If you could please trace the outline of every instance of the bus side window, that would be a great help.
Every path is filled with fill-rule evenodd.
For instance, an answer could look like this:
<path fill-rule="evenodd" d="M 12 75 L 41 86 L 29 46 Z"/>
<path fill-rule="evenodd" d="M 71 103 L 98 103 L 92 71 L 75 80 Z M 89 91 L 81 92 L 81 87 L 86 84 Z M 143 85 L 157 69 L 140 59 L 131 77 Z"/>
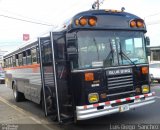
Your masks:
<path fill-rule="evenodd" d="M 27 64 L 31 64 L 31 50 L 29 50 L 31 49 L 27 50 Z"/>
<path fill-rule="evenodd" d="M 10 67 L 10 58 L 8 58 L 8 67 Z"/>
<path fill-rule="evenodd" d="M 13 59 L 11 55 L 10 60 L 10 67 L 13 67 Z"/>
<path fill-rule="evenodd" d="M 16 65 L 16 56 L 15 55 L 11 56 L 13 57 L 13 67 L 17 66 Z"/>
<path fill-rule="evenodd" d="M 22 66 L 22 54 L 21 52 L 18 56 L 19 64 L 19 66 Z"/>
<path fill-rule="evenodd" d="M 61 37 L 63 38 L 58 38 L 60 39 L 56 40 L 56 46 L 57 50 L 56 48 L 57 51 L 55 51 L 56 53 L 56 58 L 59 59 L 65 59 L 65 44 L 64 37 Z"/>
<path fill-rule="evenodd" d="M 4 60 L 6 61 L 5 64 L 6 68 L 8 68 L 8 59 Z"/>
<path fill-rule="evenodd" d="M 16 66 L 19 66 L 18 58 L 18 54 L 16 54 Z"/>
<path fill-rule="evenodd" d="M 52 50 L 50 44 L 47 44 L 44 49 L 44 52 L 45 58 L 43 59 L 45 63 L 51 63 L 52 61 Z"/>
<path fill-rule="evenodd" d="M 6 68 L 6 59 L 3 59 L 4 64 L 4 68 Z"/>
<path fill-rule="evenodd" d="M 32 64 L 36 64 L 37 63 L 37 59 L 36 48 L 35 48 L 31 50 L 32 60 Z"/>
<path fill-rule="evenodd" d="M 23 65 L 26 65 L 26 51 L 23 51 L 22 55 L 23 53 Z"/>
<path fill-rule="evenodd" d="M 38 47 L 36 48 L 37 52 L 37 63 L 40 63 L 40 59 L 39 48 Z"/>

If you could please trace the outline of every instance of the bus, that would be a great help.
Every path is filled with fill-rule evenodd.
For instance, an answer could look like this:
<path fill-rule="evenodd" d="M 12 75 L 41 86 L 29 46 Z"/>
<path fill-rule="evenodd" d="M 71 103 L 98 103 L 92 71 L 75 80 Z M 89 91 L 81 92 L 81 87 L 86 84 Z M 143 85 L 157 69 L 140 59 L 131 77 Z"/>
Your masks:
<path fill-rule="evenodd" d="M 85 120 L 99 117 L 115 113 L 124 112 L 139 107 L 150 104 L 155 102 L 155 93 L 151 92 L 149 78 L 149 68 L 146 52 L 146 46 L 149 45 L 149 38 L 145 36 L 146 31 L 146 26 L 144 20 L 133 14 L 122 11 L 114 10 L 89 10 L 77 14 L 61 28 L 58 29 L 51 32 L 46 36 L 39 37 L 37 40 L 4 56 L 5 69 L 6 73 L 6 85 L 12 88 L 14 97 L 16 101 L 21 101 L 26 98 L 27 99 L 42 105 L 42 107 L 46 116 L 52 116 L 60 122 L 71 120 L 76 121 Z"/>

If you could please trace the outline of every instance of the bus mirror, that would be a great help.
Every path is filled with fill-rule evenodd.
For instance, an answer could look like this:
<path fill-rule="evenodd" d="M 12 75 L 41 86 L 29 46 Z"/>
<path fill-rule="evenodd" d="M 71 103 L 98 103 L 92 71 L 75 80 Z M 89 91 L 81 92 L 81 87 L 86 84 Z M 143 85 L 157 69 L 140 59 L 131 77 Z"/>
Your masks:
<path fill-rule="evenodd" d="M 148 37 L 145 38 L 146 44 L 148 47 L 150 44 L 150 38 Z"/>

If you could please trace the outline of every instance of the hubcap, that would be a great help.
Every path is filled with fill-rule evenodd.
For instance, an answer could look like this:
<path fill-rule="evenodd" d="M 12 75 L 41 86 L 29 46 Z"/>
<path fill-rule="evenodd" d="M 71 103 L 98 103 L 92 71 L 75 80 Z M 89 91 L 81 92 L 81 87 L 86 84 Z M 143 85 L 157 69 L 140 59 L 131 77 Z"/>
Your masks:
<path fill-rule="evenodd" d="M 13 88 L 13 92 L 15 99 L 17 97 L 17 93 L 15 85 Z"/>

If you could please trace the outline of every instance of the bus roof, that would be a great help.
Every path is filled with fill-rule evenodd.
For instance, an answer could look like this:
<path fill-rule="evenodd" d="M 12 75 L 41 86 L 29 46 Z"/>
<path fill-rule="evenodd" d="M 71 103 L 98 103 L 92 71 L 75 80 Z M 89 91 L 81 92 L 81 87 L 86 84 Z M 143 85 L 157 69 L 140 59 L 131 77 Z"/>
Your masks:
<path fill-rule="evenodd" d="M 133 30 L 142 31 L 146 32 L 146 27 L 144 21 L 139 17 L 133 14 L 125 12 L 114 10 L 88 10 L 90 11 L 85 11 L 77 14 L 69 21 L 71 22 L 66 23 L 66 29 L 68 32 L 73 30 L 76 29 L 107 29 L 112 30 L 110 29 L 123 30 Z M 97 22 L 95 26 L 90 26 L 87 22 L 87 24 L 83 26 L 82 26 L 79 22 L 77 26 L 76 24 L 77 20 L 80 20 L 82 18 L 86 18 L 88 23 L 90 18 L 96 18 L 96 22 Z M 134 27 L 134 28 L 130 26 L 130 22 L 133 20 L 139 20 L 143 22 L 144 26 L 142 28 L 136 27 Z"/>
<path fill-rule="evenodd" d="M 2 57 L 6 58 L 9 57 L 14 54 L 17 54 L 21 52 L 29 49 L 37 46 L 38 45 L 38 41 L 34 41 L 24 44 L 15 50 L 11 52 L 10 52 Z"/>

